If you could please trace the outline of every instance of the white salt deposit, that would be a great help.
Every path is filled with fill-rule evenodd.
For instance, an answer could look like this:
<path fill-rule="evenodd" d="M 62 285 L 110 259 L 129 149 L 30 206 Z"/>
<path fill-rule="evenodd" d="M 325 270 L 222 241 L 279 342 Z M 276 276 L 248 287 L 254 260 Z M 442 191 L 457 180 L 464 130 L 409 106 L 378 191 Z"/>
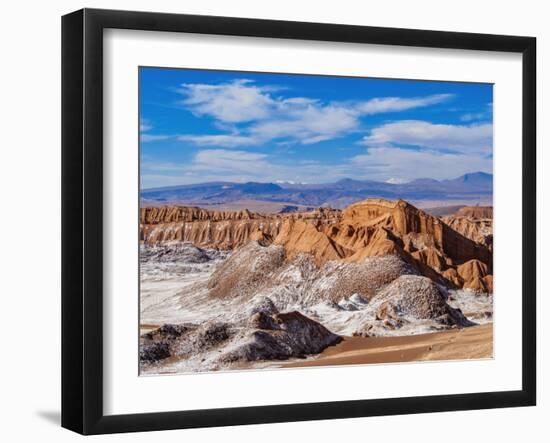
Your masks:
<path fill-rule="evenodd" d="M 140 269 L 140 325 L 157 326 L 167 323 L 187 323 L 200 324 L 213 320 L 236 324 L 246 320 L 255 306 L 269 298 L 280 312 L 298 311 L 323 325 L 336 334 L 348 336 L 367 329 L 369 335 L 382 336 L 410 335 L 438 331 L 445 327 L 433 320 L 420 320 L 404 316 L 402 324 L 396 325 L 377 319 L 376 312 L 379 306 L 372 298 L 385 286 L 372 288 L 369 293 L 353 292 L 335 299 L 328 297 L 333 290 L 343 291 L 338 281 L 349 272 L 357 272 L 357 264 L 329 263 L 320 270 L 299 258 L 294 263 L 286 264 L 273 275 L 264 276 L 270 283 L 261 288 L 251 297 L 211 297 L 207 284 L 216 269 L 223 264 L 229 253 L 220 251 L 198 249 L 188 243 L 174 248 L 142 246 Z M 477 324 L 492 322 L 493 296 L 489 294 L 480 295 L 468 290 L 448 290 L 448 305 L 459 308 L 468 319 Z M 201 355 L 184 361 L 160 363 L 142 373 L 203 371 L 210 369 L 208 355 Z M 374 274 L 389 266 L 395 258 L 379 257 L 364 266 L 371 266 Z"/>

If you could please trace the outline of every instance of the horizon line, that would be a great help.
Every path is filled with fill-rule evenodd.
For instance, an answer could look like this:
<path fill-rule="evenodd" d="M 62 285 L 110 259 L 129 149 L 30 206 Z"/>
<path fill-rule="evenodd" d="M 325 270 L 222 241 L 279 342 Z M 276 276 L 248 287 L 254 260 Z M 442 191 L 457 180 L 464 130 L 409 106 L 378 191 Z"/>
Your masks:
<path fill-rule="evenodd" d="M 183 183 L 174 185 L 158 186 L 147 188 L 140 188 L 140 192 L 172 188 L 176 188 L 184 186 L 189 186 L 218 183 L 237 184 L 243 185 L 246 184 L 268 184 L 279 185 L 283 184 L 292 185 L 322 185 L 335 184 L 344 181 L 367 182 L 371 182 L 394 186 L 400 186 L 409 184 L 419 180 L 430 180 L 438 182 L 450 181 L 455 180 L 468 175 L 481 174 L 493 177 L 495 174 L 482 171 L 474 171 L 472 172 L 468 172 L 453 178 L 442 179 L 440 180 L 428 177 L 421 177 L 402 182 L 396 182 L 392 183 L 390 180 L 384 181 L 368 179 L 361 179 L 345 177 L 335 181 L 319 182 L 303 182 L 291 180 L 282 180 L 266 181 L 264 182 L 251 180 L 247 181 L 229 181 L 225 180 L 213 181 L 202 181 L 191 183 Z"/>

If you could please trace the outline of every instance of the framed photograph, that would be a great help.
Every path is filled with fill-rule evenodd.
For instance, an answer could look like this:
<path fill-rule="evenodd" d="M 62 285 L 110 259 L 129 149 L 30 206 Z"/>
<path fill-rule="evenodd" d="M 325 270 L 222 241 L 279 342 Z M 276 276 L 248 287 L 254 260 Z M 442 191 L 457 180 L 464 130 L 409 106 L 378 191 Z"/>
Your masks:
<path fill-rule="evenodd" d="M 62 426 L 83 434 L 93 434 L 536 405 L 536 280 L 535 77 L 536 43 L 535 38 L 233 18 L 84 9 L 62 17 L 62 174 Z"/>

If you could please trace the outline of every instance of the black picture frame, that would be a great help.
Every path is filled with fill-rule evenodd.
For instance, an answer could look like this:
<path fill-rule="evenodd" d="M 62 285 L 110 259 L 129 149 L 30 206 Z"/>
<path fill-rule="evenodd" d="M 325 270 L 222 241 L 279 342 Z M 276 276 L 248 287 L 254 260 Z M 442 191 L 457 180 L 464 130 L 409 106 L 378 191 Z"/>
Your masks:
<path fill-rule="evenodd" d="M 525 406 L 536 405 L 536 38 L 525 37 L 417 30 L 205 16 L 85 9 L 63 16 L 62 21 L 62 426 L 82 434 L 96 434 L 311 420 Z M 102 230 L 103 216 L 103 146 L 103 30 L 110 28 L 325 41 L 522 53 L 523 76 L 522 121 L 523 190 L 522 222 L 522 390 L 511 391 L 315 403 L 119 415 L 103 415 L 103 298 L 102 294 L 103 242 Z"/>

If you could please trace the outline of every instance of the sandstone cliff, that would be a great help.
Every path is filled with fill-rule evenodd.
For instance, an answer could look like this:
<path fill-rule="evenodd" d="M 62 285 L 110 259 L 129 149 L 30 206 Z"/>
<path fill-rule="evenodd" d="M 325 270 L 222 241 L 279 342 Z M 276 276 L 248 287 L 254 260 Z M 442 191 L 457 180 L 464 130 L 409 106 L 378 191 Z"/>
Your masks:
<path fill-rule="evenodd" d="M 189 242 L 204 248 L 221 249 L 233 249 L 241 246 L 252 240 L 256 240 L 266 244 L 272 243 L 279 233 L 285 220 L 302 220 L 316 222 L 336 219 L 341 215 L 340 211 L 324 208 L 319 208 L 311 212 L 287 214 L 275 214 L 265 215 L 251 212 L 247 210 L 235 211 L 215 211 L 194 207 L 170 206 L 162 207 L 146 207 L 140 209 L 140 241 L 145 244 L 152 245 L 173 242 Z"/>
<path fill-rule="evenodd" d="M 467 217 L 477 219 L 493 219 L 493 206 L 465 206 L 456 211 L 456 216 L 463 217 Z"/>
<path fill-rule="evenodd" d="M 491 249 L 492 249 L 493 239 L 493 220 L 488 218 L 473 218 L 461 216 L 446 216 L 441 218 L 447 225 L 464 236 Z"/>
<path fill-rule="evenodd" d="M 477 258 L 490 265 L 492 261 L 492 255 L 488 249 L 479 245 L 452 229 L 436 217 L 432 216 L 402 200 L 390 201 L 379 199 L 369 199 L 350 206 L 343 211 L 342 225 L 350 232 L 354 232 L 354 241 L 368 245 L 367 232 L 374 232 L 380 228 L 386 229 L 401 240 L 405 250 L 410 253 L 431 248 L 438 251 L 444 256 L 451 259 L 453 263 L 462 263 L 472 258 Z"/>
<path fill-rule="evenodd" d="M 218 249 L 235 249 L 255 240 L 262 246 L 275 245 L 280 247 L 284 258 L 291 261 L 304 254 L 312 257 L 316 266 L 321 267 L 330 262 L 339 261 L 350 263 L 359 263 L 370 257 L 396 255 L 434 281 L 453 287 L 462 287 L 484 292 L 492 292 L 492 252 L 487 241 L 479 241 L 484 225 L 464 218 L 443 221 L 401 200 L 368 199 L 351 205 L 342 211 L 324 208 L 302 213 L 264 215 L 247 211 L 210 211 L 200 208 L 176 207 L 142 208 L 140 216 L 141 225 L 140 234 L 142 242 L 148 244 L 163 244 L 173 242 L 190 242 L 200 247 Z M 463 231 L 458 233 L 454 226 Z"/>

